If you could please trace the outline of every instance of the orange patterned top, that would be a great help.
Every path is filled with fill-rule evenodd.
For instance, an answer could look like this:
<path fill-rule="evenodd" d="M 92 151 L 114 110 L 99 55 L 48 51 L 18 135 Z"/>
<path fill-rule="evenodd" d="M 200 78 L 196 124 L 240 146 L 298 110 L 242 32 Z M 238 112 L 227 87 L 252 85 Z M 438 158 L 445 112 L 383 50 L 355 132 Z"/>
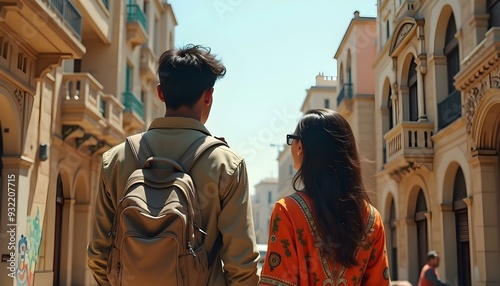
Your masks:
<path fill-rule="evenodd" d="M 299 192 L 279 200 L 275 205 L 271 217 L 267 256 L 261 274 L 259 285 L 275 285 L 279 286 L 300 285 L 322 286 L 327 285 L 341 286 L 360 285 L 374 285 L 381 286 L 390 284 L 387 254 L 385 246 L 386 242 L 383 224 L 379 213 L 371 204 L 367 209 L 366 237 L 363 243 L 358 249 L 356 257 L 359 266 L 347 268 L 328 257 L 322 257 L 318 246 L 319 230 L 314 220 L 310 207 L 313 201 L 306 195 Z"/>

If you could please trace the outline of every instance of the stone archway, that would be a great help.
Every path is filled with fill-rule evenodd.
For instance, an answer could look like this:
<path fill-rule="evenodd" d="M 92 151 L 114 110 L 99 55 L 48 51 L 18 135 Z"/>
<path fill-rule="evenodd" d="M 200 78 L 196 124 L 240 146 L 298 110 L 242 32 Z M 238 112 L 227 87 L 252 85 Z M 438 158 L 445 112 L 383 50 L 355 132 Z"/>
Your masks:
<path fill-rule="evenodd" d="M 498 81 L 492 81 L 491 88 L 487 88 L 474 99 L 477 103 L 477 108 L 469 112 L 468 124 L 470 135 L 470 142 L 472 149 L 471 165 L 472 169 L 472 199 L 473 197 L 471 212 L 472 219 L 471 224 L 471 241 L 473 245 L 471 248 L 472 264 L 482 270 L 478 273 L 472 271 L 472 284 L 500 281 L 500 273 L 497 265 L 492 265 L 491 261 L 500 261 L 500 251 L 499 247 L 500 235 L 500 211 L 497 207 L 500 203 L 500 162 L 499 158 L 500 144 L 500 92 L 497 88 Z M 490 78 L 497 78 L 498 68 Z"/>

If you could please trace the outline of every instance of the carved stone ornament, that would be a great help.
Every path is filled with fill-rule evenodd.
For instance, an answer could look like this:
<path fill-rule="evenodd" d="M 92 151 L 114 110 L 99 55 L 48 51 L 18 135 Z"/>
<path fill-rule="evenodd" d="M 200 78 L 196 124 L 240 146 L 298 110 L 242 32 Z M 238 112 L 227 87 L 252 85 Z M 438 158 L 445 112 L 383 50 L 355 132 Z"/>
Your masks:
<path fill-rule="evenodd" d="M 405 23 L 400 29 L 397 35 L 396 41 L 392 47 L 391 49 L 391 53 L 397 49 L 397 48 L 402 42 L 408 34 L 412 29 L 414 27 L 415 23 Z"/>
<path fill-rule="evenodd" d="M 477 108 L 483 97 L 486 92 L 490 89 L 500 89 L 500 66 L 499 66 L 488 75 L 483 78 L 478 84 L 465 94 L 465 101 L 463 107 L 464 107 L 467 124 L 466 129 L 468 134 L 471 134 L 474 118 Z"/>
<path fill-rule="evenodd" d="M 23 109 L 24 102 L 24 98 L 26 94 L 27 93 L 19 89 L 15 89 L 17 90 L 14 90 L 14 96 L 17 102 L 18 108 L 20 113 L 22 113 Z"/>

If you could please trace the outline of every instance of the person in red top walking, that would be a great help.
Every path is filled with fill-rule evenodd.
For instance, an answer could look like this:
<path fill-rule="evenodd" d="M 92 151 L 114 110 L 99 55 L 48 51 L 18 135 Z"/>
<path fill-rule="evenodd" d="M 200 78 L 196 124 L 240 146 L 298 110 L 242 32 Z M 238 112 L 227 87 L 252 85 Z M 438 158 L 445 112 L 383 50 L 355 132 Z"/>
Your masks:
<path fill-rule="evenodd" d="M 451 285 L 439 279 L 439 274 L 436 268 L 439 266 L 439 262 L 440 258 L 436 251 L 433 250 L 427 253 L 427 264 L 423 266 L 420 275 L 418 286 L 448 286 Z"/>

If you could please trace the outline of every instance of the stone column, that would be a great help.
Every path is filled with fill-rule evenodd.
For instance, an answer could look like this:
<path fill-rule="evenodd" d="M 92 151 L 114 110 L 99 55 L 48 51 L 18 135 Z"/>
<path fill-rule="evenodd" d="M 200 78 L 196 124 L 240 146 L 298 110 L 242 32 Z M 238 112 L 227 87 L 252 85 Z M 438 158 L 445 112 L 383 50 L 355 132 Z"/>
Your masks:
<path fill-rule="evenodd" d="M 419 57 L 415 60 L 417 65 L 416 71 L 417 73 L 417 85 L 418 107 L 418 121 L 421 122 L 427 122 L 426 108 L 425 103 L 425 87 L 424 76 L 426 73 L 426 60 L 425 56 L 419 55 Z"/>
<path fill-rule="evenodd" d="M 498 271 L 498 261 L 500 261 L 500 246 L 498 208 L 499 184 L 498 171 L 498 155 L 495 150 L 478 150 L 473 152 L 473 156 L 471 160 L 472 174 L 472 194 L 473 200 L 471 203 L 471 239 L 474 243 L 474 249 L 471 249 L 471 261 L 472 265 L 471 278 L 473 285 L 492 285 L 496 282 L 500 281 L 500 271 Z"/>
<path fill-rule="evenodd" d="M 398 88 L 397 83 L 394 83 L 392 86 L 391 92 L 391 96 L 390 98 L 392 102 L 392 113 L 388 116 L 392 116 L 392 121 L 394 126 L 396 126 L 398 122 L 398 112 L 399 108 L 398 103 Z"/>

